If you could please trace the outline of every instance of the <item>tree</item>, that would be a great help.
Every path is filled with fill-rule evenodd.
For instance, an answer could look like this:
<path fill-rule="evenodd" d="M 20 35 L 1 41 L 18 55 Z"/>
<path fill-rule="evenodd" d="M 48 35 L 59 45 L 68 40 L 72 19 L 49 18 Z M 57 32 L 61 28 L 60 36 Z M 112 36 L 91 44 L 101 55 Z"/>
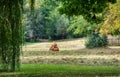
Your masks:
<path fill-rule="evenodd" d="M 105 12 L 103 12 L 105 9 L 109 4 L 110 3 L 114 3 L 117 1 L 115 0 L 59 0 L 63 3 L 62 4 L 59 10 L 61 14 L 65 14 L 69 16 L 78 15 L 82 15 L 88 22 L 95 23 L 98 25 L 99 24 L 103 21 L 103 13 Z M 96 36 L 94 35 L 97 29 L 97 32 L 99 32 L 99 25 L 94 31 L 93 29 L 93 33 L 91 32 L 92 35 L 90 37 L 93 35 L 93 37 L 97 38 L 98 37 L 101 41 L 101 38 L 99 34 L 97 35 L 99 36 Z M 86 43 L 89 44 L 85 46 L 89 47 L 87 46 L 90 45 L 92 45 L 93 47 L 94 42 L 92 42 L 96 39 L 93 39 L 89 38 L 88 42 Z M 97 45 L 94 45 L 98 47 L 100 46 L 98 45 L 97 44 L 102 44 L 101 42 L 97 40 L 95 44 Z M 106 45 L 107 43 L 106 41 L 106 44 L 103 44 Z M 102 45 L 100 45 L 101 47 Z M 90 40 L 92 41 L 89 41 Z"/>
<path fill-rule="evenodd" d="M 56 34 L 59 39 L 66 39 L 68 35 L 67 29 L 69 26 L 70 25 L 68 17 L 67 17 L 64 15 L 60 15 L 60 16 L 56 23 L 56 29 L 57 27 L 56 32 Z"/>
<path fill-rule="evenodd" d="M 75 16 L 71 17 L 70 22 L 71 20 L 70 24 L 71 23 L 67 30 L 68 30 L 69 33 L 72 34 L 73 37 L 82 37 L 86 36 L 97 27 L 95 24 L 92 24 L 86 21 L 83 17 L 84 16 L 79 15 L 81 16 Z"/>
<path fill-rule="evenodd" d="M 14 70 L 19 69 L 20 61 L 20 55 L 22 40 L 22 27 L 21 20 L 22 16 L 23 4 L 23 0 L 11 0 L 13 1 L 9 0 L 9 1 L 4 0 L 0 0 L 0 11 L 1 9 L 0 16 L 0 68 L 1 68 L 6 71 L 16 71 Z"/>
<path fill-rule="evenodd" d="M 100 32 L 103 34 L 109 34 L 116 35 L 120 35 L 120 0 L 117 0 L 117 3 L 113 4 L 109 4 L 111 5 L 105 10 L 104 18 L 105 16 L 105 21 L 102 26 Z"/>
<path fill-rule="evenodd" d="M 63 13 L 69 15 L 70 16 L 77 15 L 81 15 L 88 21 L 98 23 L 102 21 L 102 14 L 103 10 L 107 7 L 109 2 L 114 3 L 117 1 L 115 0 L 59 0 L 63 3 L 62 4 L 59 10 L 62 15 Z"/>
<path fill-rule="evenodd" d="M 50 14 L 48 19 L 49 21 L 48 23 L 49 25 L 47 26 L 47 34 L 51 40 L 52 39 L 52 40 L 63 39 L 67 38 L 68 33 L 67 33 L 67 29 L 69 25 L 69 20 L 68 17 L 65 16 L 65 15 L 60 15 L 56 8 L 56 9 L 50 12 Z M 56 7 L 57 8 L 57 7 Z"/>
<path fill-rule="evenodd" d="M 48 30 L 48 28 L 51 29 L 53 28 L 50 28 L 51 21 L 50 17 L 52 12 L 53 14 L 55 9 L 56 11 L 56 6 L 57 8 L 59 3 L 55 0 L 40 0 L 42 1 L 37 0 L 33 3 L 35 3 L 34 9 L 34 13 L 32 14 L 33 15 L 29 14 L 30 10 L 27 10 L 25 14 L 26 16 L 27 14 L 27 18 L 25 26 L 26 30 L 25 29 L 26 33 L 26 38 L 28 38 L 31 32 L 31 35 L 32 33 L 34 40 L 33 38 L 34 41 L 40 38 L 42 39 L 47 38 L 50 36 L 48 35 L 52 32 L 49 33 L 47 32 L 51 30 Z M 29 0 L 27 0 L 27 1 L 26 5 L 27 5 Z M 28 9 L 30 8 L 26 8 L 26 6 L 25 5 L 25 8 Z M 53 24 L 57 22 L 55 22 L 53 23 L 52 21 Z"/>
<path fill-rule="evenodd" d="M 43 0 L 33 0 L 35 1 L 31 4 L 30 0 L 26 0 L 25 4 L 24 5 L 24 11 L 25 9 L 24 15 L 25 23 L 24 21 L 25 35 L 25 41 L 29 41 L 27 42 L 34 41 L 38 41 L 39 38 L 45 38 L 46 36 L 46 28 L 45 30 L 46 26 L 46 16 L 48 16 L 48 11 L 46 10 L 46 6 L 44 4 L 45 1 Z"/>

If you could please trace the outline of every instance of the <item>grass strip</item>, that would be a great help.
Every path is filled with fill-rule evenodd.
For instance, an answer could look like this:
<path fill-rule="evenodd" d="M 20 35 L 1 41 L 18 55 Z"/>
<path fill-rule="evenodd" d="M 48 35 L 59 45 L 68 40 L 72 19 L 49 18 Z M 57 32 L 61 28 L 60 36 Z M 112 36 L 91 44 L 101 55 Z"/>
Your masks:
<path fill-rule="evenodd" d="M 35 77 L 39 77 L 37 76 L 42 77 L 61 77 L 65 76 L 63 77 L 67 76 L 72 77 L 76 76 L 74 77 L 79 76 L 85 76 L 83 75 L 88 76 L 97 76 L 95 75 L 100 76 L 111 76 L 115 75 L 120 76 L 120 66 L 84 66 L 68 65 L 57 65 L 43 64 L 39 65 L 41 64 L 22 64 L 21 66 L 21 70 L 19 71 L 13 72 L 15 73 L 5 73 L 5 72 L 1 74 L 0 74 L 1 76 L 5 75 L 3 76 L 8 75 L 18 75 L 18 77 L 22 77 L 23 75 L 27 77 L 27 76 L 31 76 L 32 77 L 32 75 L 35 75 Z"/>

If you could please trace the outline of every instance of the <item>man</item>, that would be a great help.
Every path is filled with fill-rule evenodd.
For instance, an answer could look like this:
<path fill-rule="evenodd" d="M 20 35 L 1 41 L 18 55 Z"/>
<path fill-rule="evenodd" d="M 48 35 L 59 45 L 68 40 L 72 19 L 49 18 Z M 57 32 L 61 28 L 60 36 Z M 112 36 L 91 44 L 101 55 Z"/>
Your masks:
<path fill-rule="evenodd" d="M 55 51 L 59 51 L 59 47 L 57 46 L 56 42 L 53 42 L 51 45 L 49 50 Z"/>

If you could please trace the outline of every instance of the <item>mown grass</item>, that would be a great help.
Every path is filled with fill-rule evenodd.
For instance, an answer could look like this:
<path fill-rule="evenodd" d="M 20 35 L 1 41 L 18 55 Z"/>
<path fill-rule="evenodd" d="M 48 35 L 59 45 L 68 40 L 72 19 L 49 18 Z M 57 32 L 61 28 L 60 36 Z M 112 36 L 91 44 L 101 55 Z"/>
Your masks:
<path fill-rule="evenodd" d="M 22 65 L 21 66 L 21 70 L 19 71 L 17 71 L 13 73 L 5 73 L 5 72 L 0 74 L 0 77 L 7 77 L 9 75 L 13 76 L 16 75 L 19 77 L 25 77 L 23 76 L 28 77 L 71 77 L 86 76 L 117 76 L 115 75 L 120 76 L 120 66 L 83 66 L 67 65 L 58 65 L 42 64 L 43 65 L 37 64 L 24 64 Z"/>
<path fill-rule="evenodd" d="M 40 42 L 25 42 L 24 41 L 23 46 L 36 44 Z"/>
<path fill-rule="evenodd" d="M 101 76 L 99 77 L 110 76 L 118 77 L 120 76 L 120 72 L 119 59 L 118 61 L 115 57 L 115 61 L 113 61 L 114 63 L 118 63 L 118 66 L 107 66 L 107 64 L 105 63 L 109 63 L 108 65 L 112 62 L 111 61 L 107 61 L 110 60 L 109 58 L 105 60 L 100 58 L 97 59 L 97 61 L 99 64 L 100 60 L 103 61 L 104 64 L 100 64 L 102 66 L 96 66 L 99 65 L 93 62 L 95 61 L 90 59 L 89 61 L 88 59 L 87 63 L 81 66 L 82 65 L 77 64 L 77 62 L 81 60 L 79 59 L 76 63 L 74 59 L 71 60 L 66 60 L 67 58 L 64 59 L 62 58 L 59 59 L 65 60 L 64 63 L 57 63 L 60 64 L 64 64 L 62 65 L 53 65 L 53 62 L 59 61 L 57 58 L 56 61 L 53 59 L 51 64 L 46 64 L 46 62 L 44 63 L 39 64 L 35 64 L 36 60 L 35 58 L 34 60 L 31 56 L 45 56 L 43 57 L 50 56 L 66 56 L 68 55 L 73 56 L 71 55 L 75 56 L 75 59 L 76 59 L 76 56 L 84 55 L 82 56 L 89 55 L 94 55 L 98 56 L 107 55 L 105 56 L 114 55 L 118 55 L 119 58 L 120 50 L 118 49 L 105 48 L 87 49 L 84 48 L 82 49 L 71 50 L 72 46 L 73 48 L 77 48 L 81 47 L 77 45 L 82 44 L 79 40 L 67 41 L 65 40 L 64 42 L 60 41 L 57 41 L 58 44 L 60 48 L 60 51 L 58 52 L 50 52 L 46 51 L 46 48 L 50 49 L 49 48 L 50 42 L 46 43 L 42 44 L 44 43 L 26 43 L 25 51 L 23 51 L 24 55 L 21 57 L 30 57 L 30 59 L 26 59 L 26 61 L 30 61 L 28 60 L 32 59 L 30 60 L 34 62 L 34 64 L 32 64 L 28 62 L 28 64 L 23 64 L 21 65 L 21 69 L 20 71 L 12 72 L 4 72 L 0 73 L 0 77 L 85 77 L 96 77 Z M 88 66 L 86 65 L 90 65 L 90 61 L 95 64 L 95 66 Z M 67 61 L 71 61 L 72 64 L 71 64 L 68 62 L 69 65 L 64 65 Z M 51 58 L 45 59 L 47 58 L 43 59 L 42 60 L 43 61 L 45 61 L 49 60 L 49 62 Z M 41 58 L 41 57 L 38 57 L 38 59 L 40 58 L 40 60 L 38 60 L 36 61 L 41 61 Z M 83 62 L 84 61 L 86 61 L 86 59 L 82 59 Z M 71 48 L 70 49 L 70 50 L 67 49 Z M 74 65 L 73 63 L 74 63 L 76 64 Z M 34 46 L 29 46 L 32 45 Z M 63 50 L 66 49 L 68 50 Z M 96 57 L 95 60 L 96 62 Z M 111 65 L 113 65 L 112 63 Z M 104 66 L 105 64 L 106 66 Z M 115 62 L 116 61 L 118 62 Z"/>

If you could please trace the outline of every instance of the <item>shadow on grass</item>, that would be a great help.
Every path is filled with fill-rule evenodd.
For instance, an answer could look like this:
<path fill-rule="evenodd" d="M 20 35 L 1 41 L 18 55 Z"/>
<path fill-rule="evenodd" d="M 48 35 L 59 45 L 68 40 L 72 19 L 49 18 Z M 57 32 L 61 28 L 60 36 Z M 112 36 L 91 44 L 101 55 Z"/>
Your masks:
<path fill-rule="evenodd" d="M 33 64 L 24 64 L 21 66 L 21 70 L 20 71 L 12 72 L 4 72 L 0 73 L 0 77 L 120 77 L 120 67 L 118 66 L 81 66 L 65 65 L 53 65 L 45 64 L 47 65 L 43 64 L 45 65 Z"/>

